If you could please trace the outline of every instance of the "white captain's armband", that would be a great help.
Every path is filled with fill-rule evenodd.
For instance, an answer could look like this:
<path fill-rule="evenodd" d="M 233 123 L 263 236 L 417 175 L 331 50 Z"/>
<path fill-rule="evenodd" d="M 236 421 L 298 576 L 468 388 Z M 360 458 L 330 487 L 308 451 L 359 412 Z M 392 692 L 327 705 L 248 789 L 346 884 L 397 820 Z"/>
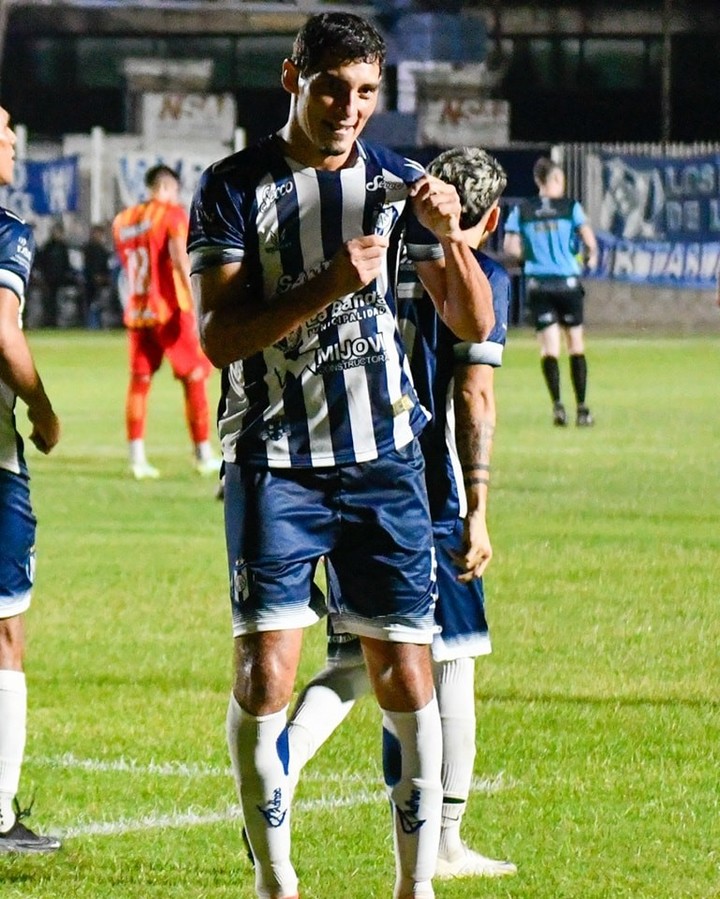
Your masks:
<path fill-rule="evenodd" d="M 459 342 L 453 346 L 454 360 L 457 364 L 483 364 L 498 368 L 502 365 L 503 347 L 502 345 L 493 341 L 485 341 L 481 343 L 467 342 Z"/>

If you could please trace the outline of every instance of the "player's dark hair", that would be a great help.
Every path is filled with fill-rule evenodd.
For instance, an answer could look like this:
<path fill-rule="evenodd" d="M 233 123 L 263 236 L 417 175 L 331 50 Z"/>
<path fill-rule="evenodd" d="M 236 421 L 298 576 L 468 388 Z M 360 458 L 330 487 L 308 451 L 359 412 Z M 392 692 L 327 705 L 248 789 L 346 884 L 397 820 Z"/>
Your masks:
<path fill-rule="evenodd" d="M 340 63 L 356 62 L 377 63 L 382 73 L 386 52 L 386 45 L 384 39 L 372 24 L 359 16 L 350 13 L 334 12 L 317 14 L 310 17 L 298 33 L 294 41 L 291 59 L 301 74 L 306 76 L 320 71 L 330 61 Z"/>
<path fill-rule="evenodd" d="M 460 220 L 460 227 L 465 230 L 476 225 L 500 196 L 507 185 L 507 175 L 500 163 L 484 149 L 475 147 L 461 147 L 448 150 L 440 154 L 428 165 L 427 170 L 430 174 L 455 187 L 459 196 L 462 210 Z"/>
<path fill-rule="evenodd" d="M 536 183 L 540 185 L 544 185 L 552 171 L 560 168 L 560 166 L 547 157 L 540 157 L 535 163 L 533 169 L 533 176 Z"/>
<path fill-rule="evenodd" d="M 170 167 L 164 164 L 158 164 L 147 170 L 144 179 L 145 187 L 151 190 L 155 189 L 164 178 L 170 177 L 180 184 L 180 178 L 177 172 Z"/>

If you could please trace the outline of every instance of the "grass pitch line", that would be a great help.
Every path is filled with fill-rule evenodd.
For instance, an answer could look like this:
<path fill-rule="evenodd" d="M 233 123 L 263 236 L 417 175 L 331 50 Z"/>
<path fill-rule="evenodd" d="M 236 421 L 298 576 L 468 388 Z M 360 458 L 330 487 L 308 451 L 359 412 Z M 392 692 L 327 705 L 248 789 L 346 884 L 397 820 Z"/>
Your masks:
<path fill-rule="evenodd" d="M 60 756 L 42 757 L 27 756 L 26 762 L 41 767 L 56 769 L 70 769 L 83 770 L 93 773 L 128 773 L 143 776 L 158 776 L 163 777 L 178 776 L 190 779 L 208 777 L 223 777 L 232 778 L 232 771 L 229 765 L 225 767 L 200 764 L 190 764 L 176 761 L 140 763 L 136 760 L 123 758 L 112 760 L 86 759 L 77 757 L 72 753 L 66 753 Z M 472 792 L 492 795 L 515 786 L 516 782 L 506 777 L 505 772 L 501 771 L 494 775 L 481 778 L 474 778 L 471 787 Z M 307 770 L 302 776 L 303 782 L 336 783 L 367 783 L 369 776 L 364 774 L 315 773 Z"/>
<path fill-rule="evenodd" d="M 147 830 L 204 826 L 242 819 L 240 806 L 232 806 L 223 811 L 210 813 L 201 813 L 190 810 L 186 812 L 169 815 L 149 815 L 136 819 L 122 819 L 106 822 L 94 822 L 69 828 L 61 835 L 68 839 L 89 836 L 115 836 Z M 322 798 L 314 800 L 300 800 L 293 804 L 293 811 L 325 811 L 376 803 L 387 800 L 386 793 L 378 791 L 368 791 L 344 798 Z"/>

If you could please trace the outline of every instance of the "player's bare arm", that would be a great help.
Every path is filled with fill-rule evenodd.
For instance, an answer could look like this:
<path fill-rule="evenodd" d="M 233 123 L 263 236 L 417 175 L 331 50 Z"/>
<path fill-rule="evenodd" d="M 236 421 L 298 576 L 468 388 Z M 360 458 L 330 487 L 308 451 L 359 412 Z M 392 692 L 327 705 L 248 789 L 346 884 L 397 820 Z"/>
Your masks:
<path fill-rule="evenodd" d="M 411 186 L 410 193 L 415 213 L 420 223 L 435 234 L 443 249 L 444 259 L 417 263 L 417 271 L 444 322 L 462 340 L 481 342 L 488 336 L 494 324 L 491 288 L 486 277 L 477 264 L 459 225 L 461 210 L 460 201 L 455 187 L 427 174 Z"/>
<path fill-rule="evenodd" d="M 503 244 L 503 251 L 505 255 L 511 258 L 514 262 L 522 263 L 523 257 L 522 241 L 520 236 L 518 233 L 510 232 L 505 234 Z"/>
<path fill-rule="evenodd" d="M 190 263 L 188 254 L 186 248 L 186 237 L 182 235 L 170 235 L 168 239 L 168 252 L 174 269 L 189 294 L 191 292 L 190 269 Z"/>
<path fill-rule="evenodd" d="M 54 412 L 34 363 L 25 335 L 19 324 L 19 300 L 13 291 L 6 288 L 0 288 L 0 377 L 27 406 L 27 415 L 33 427 L 29 438 L 39 450 L 46 454 L 52 450 L 60 438 L 60 423 Z"/>
<path fill-rule="evenodd" d="M 455 436 L 467 499 L 468 509 L 464 524 L 463 550 L 454 557 L 460 571 L 457 579 L 464 583 L 482 576 L 492 556 L 492 548 L 486 521 L 487 502 L 490 476 L 490 466 L 496 418 L 494 394 L 494 369 L 486 364 L 455 365 L 454 405 L 455 409 Z"/>
<path fill-rule="evenodd" d="M 244 262 L 211 268 L 192 276 L 193 291 L 200 311 L 199 327 L 203 349 L 212 363 L 219 368 L 248 357 L 283 338 L 335 300 L 364 287 L 381 273 L 389 239 L 379 235 L 366 235 L 347 241 L 335 255 L 326 269 L 303 284 L 266 302 L 259 298 L 249 285 L 247 268 Z"/>
<path fill-rule="evenodd" d="M 598 264 L 598 250 L 597 241 L 593 230 L 588 224 L 584 224 L 579 227 L 579 235 L 585 249 L 585 253 L 587 268 L 592 271 L 596 269 Z"/>

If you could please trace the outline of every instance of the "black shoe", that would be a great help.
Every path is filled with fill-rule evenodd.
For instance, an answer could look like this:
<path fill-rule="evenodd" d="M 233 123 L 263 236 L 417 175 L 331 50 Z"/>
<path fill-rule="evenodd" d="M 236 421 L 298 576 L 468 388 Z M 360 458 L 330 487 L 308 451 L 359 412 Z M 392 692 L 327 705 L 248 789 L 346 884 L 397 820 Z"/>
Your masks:
<path fill-rule="evenodd" d="M 594 425 L 594 420 L 588 407 L 584 405 L 580 405 L 577 409 L 576 426 L 581 427 L 589 427 Z"/>
<path fill-rule="evenodd" d="M 553 424 L 556 426 L 563 427 L 567 425 L 567 416 L 565 408 L 561 402 L 556 402 L 553 406 Z"/>
<path fill-rule="evenodd" d="M 15 824 L 9 830 L 0 834 L 0 853 L 48 853 L 53 852 L 61 848 L 61 841 L 55 837 L 38 835 L 24 825 L 21 820 L 31 814 L 32 802 L 29 808 L 21 810 L 16 799 L 13 803 L 16 816 Z"/>

